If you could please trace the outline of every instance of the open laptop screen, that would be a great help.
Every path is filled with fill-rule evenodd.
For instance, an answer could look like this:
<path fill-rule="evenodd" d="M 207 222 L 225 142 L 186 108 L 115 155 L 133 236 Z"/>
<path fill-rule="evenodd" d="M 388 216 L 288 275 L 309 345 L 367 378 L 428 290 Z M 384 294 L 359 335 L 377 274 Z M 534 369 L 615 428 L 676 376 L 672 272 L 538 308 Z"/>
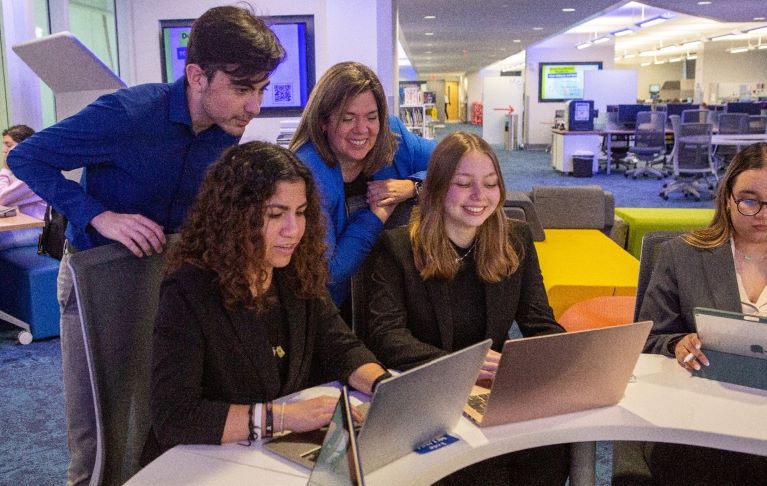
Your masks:
<path fill-rule="evenodd" d="M 310 477 L 308 484 L 314 486 L 365 486 L 362 474 L 351 412 L 351 406 L 348 393 L 348 388 L 344 386 L 340 397 L 332 417 L 320 451 Z"/>

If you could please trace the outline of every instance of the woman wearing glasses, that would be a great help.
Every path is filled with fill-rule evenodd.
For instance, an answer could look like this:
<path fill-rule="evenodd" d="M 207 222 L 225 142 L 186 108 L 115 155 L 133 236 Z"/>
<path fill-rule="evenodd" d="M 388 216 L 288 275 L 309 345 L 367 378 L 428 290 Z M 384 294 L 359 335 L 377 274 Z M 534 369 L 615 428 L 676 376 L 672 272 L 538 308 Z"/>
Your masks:
<path fill-rule="evenodd" d="M 708 227 L 688 233 L 661 245 L 656 266 L 654 270 L 638 318 L 655 321 L 644 351 L 675 357 L 680 366 L 691 372 L 709 364 L 695 330 L 693 307 L 705 307 L 757 315 L 767 315 L 767 208 L 767 143 L 757 143 L 744 149 L 734 157 L 718 187 L 714 218 Z M 636 453 L 643 456 L 657 484 L 763 484 L 767 475 L 767 458 L 728 451 L 674 444 L 652 443 L 636 443 L 615 446 L 615 463 L 636 463 Z M 614 484 L 635 484 L 635 477 L 626 482 L 614 477 Z"/>

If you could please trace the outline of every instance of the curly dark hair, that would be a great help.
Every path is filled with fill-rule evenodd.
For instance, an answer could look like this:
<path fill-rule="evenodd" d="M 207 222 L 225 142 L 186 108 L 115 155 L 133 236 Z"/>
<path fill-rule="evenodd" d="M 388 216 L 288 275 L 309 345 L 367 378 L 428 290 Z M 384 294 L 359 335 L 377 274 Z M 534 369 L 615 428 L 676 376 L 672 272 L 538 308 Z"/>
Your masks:
<path fill-rule="evenodd" d="M 305 232 L 291 259 L 289 275 L 296 280 L 291 286 L 301 298 L 312 298 L 324 295 L 328 272 L 324 256 L 326 246 L 324 242 L 325 226 L 321 211 L 318 192 L 310 171 L 290 151 L 269 143 L 256 141 L 230 148 L 208 168 L 199 192 L 182 227 L 179 240 L 170 250 L 167 266 L 168 273 L 185 264 L 193 264 L 216 273 L 226 307 L 230 309 L 242 308 L 262 310 L 268 305 L 262 293 L 252 294 L 251 285 L 259 289 L 268 277 L 262 232 L 266 202 L 275 194 L 277 183 L 303 181 L 306 187 Z"/>

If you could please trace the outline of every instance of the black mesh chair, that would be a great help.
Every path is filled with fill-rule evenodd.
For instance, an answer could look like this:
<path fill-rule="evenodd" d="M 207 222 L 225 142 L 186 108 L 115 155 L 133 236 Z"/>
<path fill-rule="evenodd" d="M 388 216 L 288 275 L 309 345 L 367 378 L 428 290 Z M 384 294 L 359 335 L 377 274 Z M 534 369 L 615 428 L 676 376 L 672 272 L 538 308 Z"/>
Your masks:
<path fill-rule="evenodd" d="M 754 134 L 763 134 L 767 133 L 767 115 L 750 115 L 749 118 L 749 133 Z"/>
<path fill-rule="evenodd" d="M 613 446 L 613 466 L 612 485 L 619 486 L 655 485 L 654 481 L 645 457 L 648 452 L 652 450 L 654 443 L 634 441 L 614 441 Z M 645 293 L 657 260 L 658 251 L 661 244 L 682 234 L 682 232 L 669 231 L 647 232 L 643 237 L 635 307 L 633 320 L 637 322 Z"/>
<path fill-rule="evenodd" d="M 742 113 L 722 113 L 719 117 L 718 134 L 722 135 L 745 134 L 750 133 L 749 122 L 749 115 Z M 733 146 L 720 146 L 716 148 L 715 155 L 719 164 L 726 165 L 737 152 L 737 147 Z"/>
<path fill-rule="evenodd" d="M 86 354 L 93 392 L 97 430 L 97 455 L 90 485 L 121 485 L 140 469 L 139 461 L 150 427 L 149 405 L 152 337 L 163 267 L 162 256 L 156 254 L 150 257 L 137 258 L 121 244 L 113 244 L 73 254 L 70 259 L 69 267 L 72 272 L 85 343 Z"/>
<path fill-rule="evenodd" d="M 707 191 L 713 194 L 715 186 L 718 181 L 717 166 L 712 155 L 711 139 L 712 135 L 712 123 L 686 123 L 679 123 L 678 133 L 675 133 L 675 145 L 672 158 L 673 180 L 666 183 L 659 195 L 667 200 L 670 194 L 680 191 L 685 197 L 691 196 L 700 201 L 701 193 Z"/>
<path fill-rule="evenodd" d="M 654 112 L 644 111 L 637 114 L 634 142 L 634 146 L 629 148 L 626 162 L 638 165 L 635 169 L 628 170 L 624 173 L 626 177 L 630 176 L 635 179 L 640 175 L 655 175 L 659 180 L 666 176 L 662 169 L 666 162 L 666 154 L 665 131 L 667 116 L 666 112 Z M 660 165 L 661 169 L 654 167 L 654 165 Z M 641 167 L 638 162 L 645 162 Z"/>

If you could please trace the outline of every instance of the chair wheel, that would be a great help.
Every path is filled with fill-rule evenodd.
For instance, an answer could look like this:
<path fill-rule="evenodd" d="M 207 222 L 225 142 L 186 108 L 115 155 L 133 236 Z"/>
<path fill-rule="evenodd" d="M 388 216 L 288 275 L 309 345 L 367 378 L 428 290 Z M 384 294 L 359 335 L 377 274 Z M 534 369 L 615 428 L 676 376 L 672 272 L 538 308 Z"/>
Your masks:
<path fill-rule="evenodd" d="M 20 344 L 24 345 L 28 345 L 29 344 L 33 341 L 33 337 L 31 333 L 25 330 L 19 332 L 17 337 Z"/>

